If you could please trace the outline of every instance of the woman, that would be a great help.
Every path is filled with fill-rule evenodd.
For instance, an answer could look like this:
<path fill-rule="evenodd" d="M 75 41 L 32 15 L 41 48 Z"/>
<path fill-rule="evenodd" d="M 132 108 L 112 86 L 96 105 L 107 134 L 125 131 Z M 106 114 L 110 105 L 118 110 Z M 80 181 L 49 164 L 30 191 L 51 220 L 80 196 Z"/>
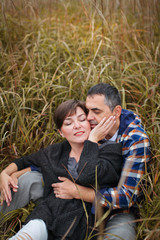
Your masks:
<path fill-rule="evenodd" d="M 121 145 L 116 143 L 106 143 L 99 146 L 97 143 L 102 133 L 106 134 L 106 125 L 105 118 L 90 134 L 90 125 L 87 119 L 87 110 L 82 102 L 74 100 L 68 100 L 60 105 L 57 109 L 54 116 L 55 123 L 61 136 L 67 139 L 65 142 L 54 144 L 31 155 L 17 159 L 6 168 L 1 174 L 1 178 L 5 179 L 7 187 L 6 188 L 7 190 L 9 176 L 14 172 L 28 167 L 32 164 L 41 168 L 45 184 L 44 195 L 44 201 L 37 206 L 28 218 L 26 222 L 27 224 L 14 236 L 10 239 L 27 239 L 28 235 L 32 239 L 38 240 L 53 239 L 62 239 L 63 235 L 67 239 L 81 240 L 85 238 L 85 235 L 90 233 L 90 230 L 93 225 L 93 216 L 91 213 L 91 203 L 85 201 L 85 211 L 80 192 L 76 189 L 80 196 L 75 199 L 64 199 L 58 198 L 58 192 L 53 192 L 52 183 L 59 182 L 59 176 L 67 178 L 80 185 L 94 187 L 96 177 L 98 181 L 99 187 L 109 186 L 113 187 L 117 185 L 120 174 L 122 161 L 121 152 Z M 3 195 L 7 196 L 7 192 L 4 188 Z M 88 220 L 87 222 L 86 211 L 88 214 Z"/>

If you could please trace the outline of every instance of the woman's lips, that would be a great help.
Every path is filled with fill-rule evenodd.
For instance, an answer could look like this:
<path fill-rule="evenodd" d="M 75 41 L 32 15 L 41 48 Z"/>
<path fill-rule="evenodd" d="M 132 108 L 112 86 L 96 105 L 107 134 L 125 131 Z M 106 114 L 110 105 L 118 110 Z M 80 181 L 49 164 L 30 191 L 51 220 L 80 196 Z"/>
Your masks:
<path fill-rule="evenodd" d="M 73 135 L 77 136 L 81 136 L 84 132 L 85 131 L 80 131 L 78 132 L 77 132 Z"/>

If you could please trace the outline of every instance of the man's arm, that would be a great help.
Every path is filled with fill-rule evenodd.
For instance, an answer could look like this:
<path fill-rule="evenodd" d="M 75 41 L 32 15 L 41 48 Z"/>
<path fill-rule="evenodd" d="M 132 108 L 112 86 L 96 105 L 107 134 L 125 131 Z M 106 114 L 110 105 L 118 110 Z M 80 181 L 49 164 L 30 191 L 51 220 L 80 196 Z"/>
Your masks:
<path fill-rule="evenodd" d="M 136 202 L 138 194 L 139 194 L 140 188 L 139 184 L 143 177 L 146 169 L 146 165 L 150 158 L 150 143 L 148 138 L 141 138 L 141 140 L 137 141 L 134 140 L 134 135 L 131 138 L 130 146 L 128 146 L 128 152 L 125 147 L 125 151 L 123 152 L 126 163 L 122 171 L 122 175 L 120 180 L 121 184 L 120 186 L 113 188 L 105 188 L 100 190 L 101 196 L 101 202 L 104 207 L 109 207 L 108 201 L 113 204 L 113 208 L 127 208 L 132 206 Z M 52 185 L 54 189 L 55 193 L 60 198 L 69 198 L 83 199 L 84 201 L 93 202 L 95 197 L 95 193 L 94 189 L 77 185 L 69 180 L 64 178 L 60 178 L 61 183 L 56 183 Z M 68 181 L 70 181 L 70 185 L 68 185 L 68 191 L 66 186 Z M 76 190 L 78 187 L 79 191 Z M 127 151 L 127 154 L 124 153 Z"/>
<path fill-rule="evenodd" d="M 56 197 L 64 199 L 71 199 L 75 198 L 76 199 L 80 199 L 87 202 L 93 202 L 95 197 L 95 190 L 92 188 L 82 186 L 74 183 L 70 180 L 64 177 L 59 177 L 59 180 L 62 182 L 52 184 L 53 190 L 54 188 L 54 192 L 56 196 Z"/>
<path fill-rule="evenodd" d="M 141 134 L 140 138 L 137 134 L 133 134 L 126 142 L 123 147 L 123 156 L 125 163 L 124 167 L 123 168 L 119 186 L 115 188 L 109 188 L 103 189 L 99 192 L 103 195 L 101 202 L 102 203 L 104 207 L 108 207 L 108 205 L 107 201 L 108 201 L 113 204 L 113 208 L 127 208 L 132 206 L 136 201 L 141 189 L 140 185 L 143 178 L 145 174 L 147 169 L 146 168 L 148 162 L 150 158 L 150 144 L 149 140 L 146 136 L 146 135 Z M 138 139 L 137 141 L 137 137 L 138 136 Z"/>

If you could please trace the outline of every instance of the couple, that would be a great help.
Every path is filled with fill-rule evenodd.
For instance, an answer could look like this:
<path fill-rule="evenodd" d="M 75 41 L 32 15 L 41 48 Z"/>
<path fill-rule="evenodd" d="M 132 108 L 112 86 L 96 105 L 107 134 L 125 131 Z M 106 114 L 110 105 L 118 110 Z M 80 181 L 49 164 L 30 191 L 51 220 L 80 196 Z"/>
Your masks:
<path fill-rule="evenodd" d="M 88 92 L 86 102 L 86 106 L 88 110 L 87 118 L 90 122 L 91 128 L 95 128 L 91 133 L 92 141 L 97 141 L 105 137 L 104 141 L 110 140 L 121 144 L 122 148 L 123 166 L 127 167 L 127 169 L 123 169 L 121 178 L 122 184 L 120 188 L 114 187 L 110 185 L 102 186 L 99 192 L 100 192 L 102 196 L 101 203 L 107 210 L 109 206 L 108 202 L 113 203 L 113 209 L 110 216 L 106 224 L 106 232 L 104 236 L 110 239 L 130 239 L 128 240 L 136 239 L 135 224 L 134 222 L 135 218 L 134 211 L 138 197 L 140 193 L 140 188 L 139 183 L 145 172 L 145 167 L 150 157 L 150 142 L 142 126 L 139 118 L 133 112 L 122 109 L 120 95 L 117 89 L 107 84 L 102 83 L 92 87 Z M 83 199 L 84 201 L 93 203 L 95 198 L 95 190 L 88 186 L 83 186 L 77 185 L 67 178 L 60 176 L 56 183 L 52 184 L 55 196 L 59 199 Z M 96 125 L 100 122 L 103 128 L 106 123 L 106 128 L 107 134 L 102 128 L 102 135 L 98 137 L 100 138 L 95 140 L 93 135 Z M 10 203 L 11 197 L 7 192 L 4 187 L 1 173 L 1 193 L 3 193 L 9 205 Z M 91 156 L 89 155 L 96 150 L 94 146 L 88 154 L 88 161 Z M 114 121 L 116 121 L 109 131 L 109 123 L 110 127 Z M 98 148 L 99 156 L 100 156 L 102 149 Z M 114 116 L 115 120 L 113 120 L 114 118 L 109 118 L 110 116 Z M 97 134 L 101 134 L 100 129 Z M 106 117 L 107 121 L 103 118 Z M 91 143 L 90 140 L 86 141 Z M 14 190 L 16 191 L 16 185 Z M 96 126 L 100 127 L 100 125 Z M 85 143 L 84 148 L 85 150 Z"/>

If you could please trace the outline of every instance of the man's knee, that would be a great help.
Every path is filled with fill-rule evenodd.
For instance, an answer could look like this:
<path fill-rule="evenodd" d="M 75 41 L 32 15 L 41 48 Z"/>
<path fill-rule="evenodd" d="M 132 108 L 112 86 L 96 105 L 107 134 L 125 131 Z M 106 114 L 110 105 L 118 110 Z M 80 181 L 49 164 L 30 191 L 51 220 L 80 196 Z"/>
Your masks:
<path fill-rule="evenodd" d="M 29 188 L 35 183 L 36 183 L 42 186 L 42 180 L 43 178 L 41 173 L 34 171 L 29 171 L 31 172 L 27 172 L 20 176 L 18 180 L 18 185 L 19 189 L 18 190 L 20 189 L 23 190 L 27 188 Z"/>
<path fill-rule="evenodd" d="M 117 214 L 111 217 L 107 223 L 105 232 L 105 236 L 104 239 L 117 240 L 135 240 L 136 238 L 136 224 L 134 215 L 129 213 L 123 213 L 121 214 Z"/>

